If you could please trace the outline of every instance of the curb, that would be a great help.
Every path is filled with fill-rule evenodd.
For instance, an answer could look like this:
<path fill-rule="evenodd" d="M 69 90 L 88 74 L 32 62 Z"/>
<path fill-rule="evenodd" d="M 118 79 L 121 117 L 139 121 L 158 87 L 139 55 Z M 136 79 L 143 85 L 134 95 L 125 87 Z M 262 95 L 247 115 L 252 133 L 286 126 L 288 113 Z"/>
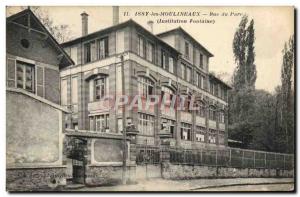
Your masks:
<path fill-rule="evenodd" d="M 201 187 L 189 189 L 189 191 L 204 189 L 218 188 L 223 187 L 239 186 L 248 185 L 264 185 L 279 184 L 292 184 L 290 183 L 294 184 L 294 182 L 267 182 L 263 183 L 264 182 L 260 183 L 245 183 L 237 184 L 239 183 L 234 184 L 230 184 L 218 185 L 214 185 Z"/>

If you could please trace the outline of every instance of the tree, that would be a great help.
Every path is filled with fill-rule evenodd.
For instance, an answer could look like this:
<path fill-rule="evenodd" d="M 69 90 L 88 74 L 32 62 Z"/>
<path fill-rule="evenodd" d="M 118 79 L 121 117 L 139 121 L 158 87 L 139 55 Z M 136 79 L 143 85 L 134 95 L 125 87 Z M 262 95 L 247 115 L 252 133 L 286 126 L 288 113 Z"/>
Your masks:
<path fill-rule="evenodd" d="M 233 45 L 233 50 L 235 61 L 237 67 L 235 70 L 233 78 L 233 85 L 236 90 L 252 88 L 250 89 L 255 89 L 256 73 L 256 66 L 254 63 L 255 59 L 254 44 L 255 39 L 254 30 L 254 22 L 253 18 L 247 28 L 248 18 L 245 14 L 242 19 L 236 32 L 234 36 Z"/>
<path fill-rule="evenodd" d="M 232 78 L 233 89 L 229 95 L 229 121 L 230 137 L 240 140 L 245 144 L 245 148 L 249 146 L 252 140 L 253 126 L 253 113 L 255 98 L 254 94 L 256 77 L 256 66 L 254 63 L 255 59 L 254 44 L 255 39 L 254 26 L 254 22 L 255 21 L 251 20 L 248 26 L 248 18 L 245 14 L 242 18 L 238 28 L 235 33 L 233 41 L 233 51 L 236 65 L 237 65 Z"/>
<path fill-rule="evenodd" d="M 287 148 L 288 152 L 292 152 L 294 148 L 293 143 L 294 145 L 294 134 L 293 136 L 294 128 L 294 121 L 293 100 L 292 81 L 292 77 L 294 65 L 294 37 L 292 36 L 287 43 L 286 42 L 282 52 L 283 54 L 283 58 L 281 74 L 281 79 L 282 87 L 281 91 L 282 107 L 281 111 L 282 115 L 282 117 L 281 121 L 285 135 L 285 141 Z"/>
<path fill-rule="evenodd" d="M 32 6 L 30 8 L 43 24 L 50 33 L 58 42 L 59 43 L 65 42 L 71 39 L 71 35 L 72 35 L 69 25 L 65 24 L 55 24 L 55 23 L 51 17 L 49 15 L 48 11 L 39 6 Z M 22 7 L 22 9 L 27 9 L 27 7 Z"/>

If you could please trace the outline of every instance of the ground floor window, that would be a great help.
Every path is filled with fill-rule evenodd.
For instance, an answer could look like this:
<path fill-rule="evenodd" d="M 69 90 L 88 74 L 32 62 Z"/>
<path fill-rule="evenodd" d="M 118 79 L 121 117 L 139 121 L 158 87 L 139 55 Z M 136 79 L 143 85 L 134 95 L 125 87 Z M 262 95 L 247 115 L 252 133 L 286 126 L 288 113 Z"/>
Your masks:
<path fill-rule="evenodd" d="M 172 136 L 172 138 L 175 138 L 175 121 L 173 120 L 162 118 L 161 122 L 162 122 L 161 126 L 161 130 L 164 129 L 164 125 L 166 128 L 165 128 Z"/>
<path fill-rule="evenodd" d="M 218 140 L 219 144 L 224 145 L 225 144 L 225 140 L 224 139 L 225 137 L 225 133 L 223 131 L 219 131 Z"/>
<path fill-rule="evenodd" d="M 182 140 L 186 140 L 190 141 L 191 139 L 191 124 L 183 123 L 181 123 L 181 138 Z"/>
<path fill-rule="evenodd" d="M 138 128 L 140 134 L 145 135 L 153 136 L 154 134 L 154 116 L 146 114 L 141 113 L 137 114 L 139 115 L 139 119 Z"/>
<path fill-rule="evenodd" d="M 90 116 L 90 130 L 100 132 L 108 132 L 109 130 L 109 114 L 101 114 L 103 115 Z"/>
<path fill-rule="evenodd" d="M 197 126 L 196 127 L 195 137 L 196 141 L 203 142 L 204 142 L 205 138 L 206 129 L 205 127 Z"/>
<path fill-rule="evenodd" d="M 213 129 L 209 129 L 208 143 L 216 144 L 216 141 L 217 131 Z"/>

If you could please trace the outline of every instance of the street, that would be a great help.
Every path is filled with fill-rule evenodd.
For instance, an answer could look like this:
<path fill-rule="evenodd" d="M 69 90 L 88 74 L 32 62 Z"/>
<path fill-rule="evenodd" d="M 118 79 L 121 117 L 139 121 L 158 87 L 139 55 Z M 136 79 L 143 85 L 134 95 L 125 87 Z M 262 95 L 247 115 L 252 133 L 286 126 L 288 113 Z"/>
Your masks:
<path fill-rule="evenodd" d="M 286 183 L 282 184 L 270 184 L 252 185 L 248 185 L 232 186 L 228 186 L 220 187 L 210 188 L 195 190 L 200 192 L 203 191 L 250 191 L 248 192 L 255 191 L 293 191 L 294 189 L 294 184 Z"/>

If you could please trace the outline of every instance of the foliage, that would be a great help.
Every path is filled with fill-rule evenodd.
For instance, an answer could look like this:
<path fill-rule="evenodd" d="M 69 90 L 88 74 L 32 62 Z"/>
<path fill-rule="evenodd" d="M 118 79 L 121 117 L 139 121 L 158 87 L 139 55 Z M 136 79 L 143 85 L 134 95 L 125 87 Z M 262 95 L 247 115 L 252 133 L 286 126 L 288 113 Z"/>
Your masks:
<path fill-rule="evenodd" d="M 233 45 L 234 58 L 237 66 L 232 79 L 233 90 L 229 92 L 229 138 L 242 141 L 244 148 L 258 149 L 262 150 L 280 152 L 293 152 L 294 136 L 294 93 L 292 89 L 292 77 L 294 65 L 294 41 L 293 36 L 285 45 L 283 51 L 283 55 L 281 77 L 282 84 L 276 88 L 274 93 L 270 93 L 263 90 L 255 90 L 256 72 L 254 44 L 255 39 L 254 22 L 252 19 L 247 27 L 249 17 L 243 16 L 234 36 Z"/>

